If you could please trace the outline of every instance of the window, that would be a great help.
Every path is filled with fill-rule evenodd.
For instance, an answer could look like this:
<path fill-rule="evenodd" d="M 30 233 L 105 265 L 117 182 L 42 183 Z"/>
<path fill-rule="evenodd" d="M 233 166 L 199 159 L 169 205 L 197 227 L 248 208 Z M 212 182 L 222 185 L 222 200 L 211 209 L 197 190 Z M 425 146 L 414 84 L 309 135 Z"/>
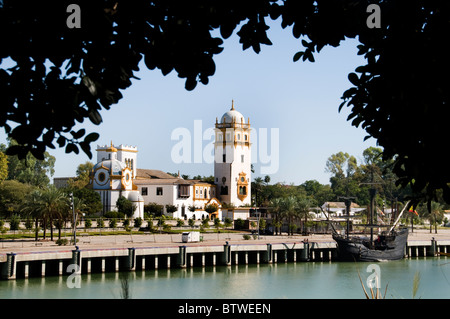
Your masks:
<path fill-rule="evenodd" d="M 179 185 L 179 189 L 178 196 L 180 198 L 188 198 L 190 195 L 190 186 L 188 185 Z"/>
<path fill-rule="evenodd" d="M 104 182 L 106 178 L 105 174 L 104 172 L 100 172 L 98 175 L 98 178 L 99 182 Z"/>
<path fill-rule="evenodd" d="M 247 135 L 244 136 L 245 140 L 246 142 L 248 138 L 247 139 Z"/>
<path fill-rule="evenodd" d="M 240 134 L 237 134 L 237 140 L 240 140 Z"/>
<path fill-rule="evenodd" d="M 163 188 L 161 187 L 157 187 L 156 191 L 156 195 L 158 196 L 162 196 L 163 194 Z"/>
<path fill-rule="evenodd" d="M 246 186 L 240 186 L 239 189 L 239 195 L 247 195 Z"/>
<path fill-rule="evenodd" d="M 147 196 L 148 194 L 148 188 L 146 187 L 142 187 L 141 191 L 141 195 L 143 196 Z"/>
<path fill-rule="evenodd" d="M 241 163 L 244 163 L 244 155 L 241 155 Z"/>
<path fill-rule="evenodd" d="M 218 141 L 222 141 L 222 134 L 219 133 L 218 136 Z"/>
<path fill-rule="evenodd" d="M 228 186 L 222 186 L 221 189 L 221 195 L 228 195 Z"/>
<path fill-rule="evenodd" d="M 223 154 L 223 161 L 225 164 L 226 160 L 226 154 Z"/>

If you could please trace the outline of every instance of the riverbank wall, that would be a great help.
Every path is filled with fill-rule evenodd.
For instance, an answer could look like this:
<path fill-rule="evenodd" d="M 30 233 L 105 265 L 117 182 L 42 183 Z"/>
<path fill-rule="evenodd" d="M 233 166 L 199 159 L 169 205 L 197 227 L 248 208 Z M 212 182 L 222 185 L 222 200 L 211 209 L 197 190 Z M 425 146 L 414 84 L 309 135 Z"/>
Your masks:
<path fill-rule="evenodd" d="M 198 267 L 223 265 L 227 266 L 245 264 L 299 262 L 324 261 L 335 261 L 337 257 L 336 242 L 317 242 L 307 241 L 281 243 L 277 242 L 270 243 L 229 244 L 209 244 L 197 243 L 193 245 L 176 245 L 168 246 L 105 248 L 80 248 L 60 250 L 49 250 L 0 253 L 0 262 L 1 280 L 11 280 L 21 278 L 55 276 L 66 276 L 75 273 L 81 274 L 126 271 Z M 405 257 L 433 257 L 438 256 L 442 253 L 450 253 L 450 240 L 409 240 L 405 249 Z"/>

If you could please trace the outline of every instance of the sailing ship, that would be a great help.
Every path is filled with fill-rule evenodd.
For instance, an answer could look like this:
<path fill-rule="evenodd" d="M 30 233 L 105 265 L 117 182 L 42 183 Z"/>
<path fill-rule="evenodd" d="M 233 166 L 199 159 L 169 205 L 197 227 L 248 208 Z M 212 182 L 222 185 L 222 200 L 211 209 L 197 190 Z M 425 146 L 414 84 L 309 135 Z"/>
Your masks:
<path fill-rule="evenodd" d="M 396 229 L 398 222 L 409 202 L 404 207 L 394 224 L 388 230 L 380 232 L 375 240 L 374 238 L 373 229 L 382 226 L 372 224 L 373 214 L 373 204 L 372 207 L 370 217 L 371 224 L 367 225 L 370 229 L 370 237 L 362 236 L 350 235 L 348 226 L 350 217 L 349 213 L 351 201 L 346 199 L 347 215 L 347 230 L 345 234 L 340 234 L 333 228 L 332 238 L 336 241 L 337 245 L 338 256 L 340 260 L 363 261 L 381 261 L 396 260 L 404 258 L 408 235 L 408 229 L 405 227 L 400 227 Z"/>
<path fill-rule="evenodd" d="M 369 237 L 349 236 L 341 235 L 333 231 L 333 239 L 336 241 L 337 245 L 339 259 L 344 260 L 369 261 L 382 261 L 403 259 L 405 252 L 405 248 L 408 236 L 408 228 L 403 228 L 398 230 L 386 231 L 380 233 L 375 240 L 371 240 Z"/>

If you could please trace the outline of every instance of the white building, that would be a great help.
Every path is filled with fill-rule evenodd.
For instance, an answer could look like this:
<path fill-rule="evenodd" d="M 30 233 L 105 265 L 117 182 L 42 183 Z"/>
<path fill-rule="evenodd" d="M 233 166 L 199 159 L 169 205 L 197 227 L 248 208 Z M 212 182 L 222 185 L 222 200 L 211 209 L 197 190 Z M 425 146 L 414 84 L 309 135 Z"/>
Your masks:
<path fill-rule="evenodd" d="M 134 182 L 134 175 L 133 170 L 130 166 L 132 162 L 130 161 L 126 163 L 117 159 L 118 157 L 123 158 L 128 150 L 123 148 L 119 149 L 113 146 L 112 141 L 110 146 L 97 147 L 97 164 L 95 164 L 91 172 L 89 185 L 95 191 L 99 193 L 103 204 L 103 213 L 111 211 L 117 210 L 116 203 L 118 199 L 122 196 L 132 201 L 135 207 L 133 218 L 139 217 L 143 218 L 144 210 L 144 202 Z M 136 157 L 137 149 L 134 147 L 134 160 Z"/>
<path fill-rule="evenodd" d="M 251 155 L 250 126 L 249 119 L 246 124 L 243 115 L 234 109 L 234 102 L 230 110 L 223 114 L 219 123 L 216 118 L 215 131 L 214 184 L 195 180 L 185 180 L 157 170 L 143 169 L 137 169 L 137 147 L 122 144 L 118 146 L 108 145 L 97 147 L 97 162 L 91 173 L 90 184 L 94 190 L 100 194 L 104 208 L 103 213 L 116 209 L 116 202 L 119 197 L 123 196 L 133 201 L 136 207 L 135 217 L 143 217 L 144 204 L 155 203 L 164 207 L 162 213 L 171 217 L 185 219 L 218 218 L 222 220 L 226 217 L 247 219 L 250 215 L 251 195 Z M 207 213 L 204 208 L 209 205 L 215 205 L 219 209 L 212 213 Z M 176 207 L 176 211 L 172 213 L 168 212 L 167 205 L 172 205 Z M 222 203 L 226 203 L 226 208 L 222 207 Z"/>
<path fill-rule="evenodd" d="M 146 204 L 151 203 L 155 203 L 163 206 L 163 213 L 174 218 L 186 219 L 222 218 L 221 211 L 221 203 L 216 197 L 216 186 L 212 184 L 196 180 L 185 180 L 179 177 L 175 177 L 171 175 L 158 170 L 142 169 L 137 169 L 137 174 L 134 182 Z M 214 204 L 218 207 L 217 211 L 213 213 L 209 214 L 205 211 L 205 206 Z M 166 205 L 174 205 L 178 209 L 173 213 L 168 213 Z"/>

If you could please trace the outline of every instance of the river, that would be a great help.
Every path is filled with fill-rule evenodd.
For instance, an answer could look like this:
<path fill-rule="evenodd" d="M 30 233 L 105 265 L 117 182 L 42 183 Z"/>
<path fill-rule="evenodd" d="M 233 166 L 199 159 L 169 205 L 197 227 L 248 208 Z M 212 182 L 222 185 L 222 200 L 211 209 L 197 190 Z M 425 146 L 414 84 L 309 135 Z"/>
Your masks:
<path fill-rule="evenodd" d="M 322 299 L 365 298 L 358 274 L 359 272 L 366 289 L 368 289 L 367 280 L 378 274 L 380 290 L 388 298 L 400 299 L 412 298 L 414 278 L 416 274 L 420 277 L 419 286 L 415 298 L 450 298 L 450 259 L 441 256 L 440 258 L 416 258 L 377 263 L 329 262 L 307 262 L 272 264 L 206 267 L 202 268 L 147 270 L 128 273 L 129 292 L 132 298 L 140 299 L 167 298 L 185 299 L 210 298 L 226 299 L 231 298 L 270 299 L 274 298 L 289 299 L 318 298 Z M 101 298 L 112 299 L 121 298 L 121 277 L 119 273 L 82 274 L 79 281 L 73 276 L 20 279 L 8 281 L 0 281 L 0 298 L 65 298 L 94 299 Z"/>

